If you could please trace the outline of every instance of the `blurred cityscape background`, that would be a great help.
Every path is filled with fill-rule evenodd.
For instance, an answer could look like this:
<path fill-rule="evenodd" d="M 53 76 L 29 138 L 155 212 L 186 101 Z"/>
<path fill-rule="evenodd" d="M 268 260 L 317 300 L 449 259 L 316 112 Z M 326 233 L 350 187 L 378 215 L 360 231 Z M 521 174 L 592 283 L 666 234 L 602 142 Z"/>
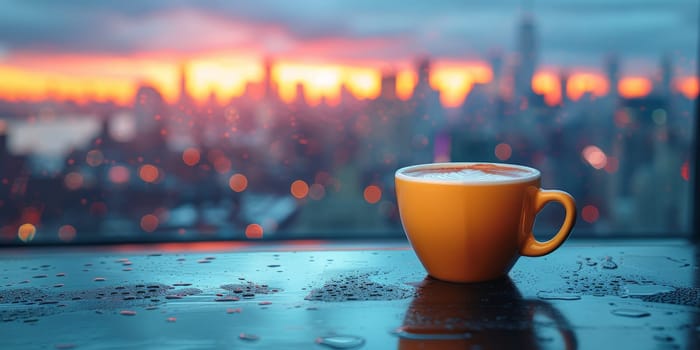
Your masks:
<path fill-rule="evenodd" d="M 543 172 L 543 187 L 567 190 L 577 199 L 580 213 L 575 235 L 680 235 L 689 233 L 691 151 L 694 109 L 699 87 L 697 75 L 698 5 L 694 0 L 671 4 L 642 1 L 613 6 L 606 2 L 572 1 L 569 8 L 508 1 L 509 10 L 479 2 L 471 5 L 407 5 L 414 17 L 387 6 L 361 2 L 354 9 L 335 2 L 309 2 L 319 17 L 297 15 L 304 10 L 265 0 L 254 9 L 222 9 L 215 6 L 153 1 L 141 4 L 24 2 L 2 1 L 0 36 L 0 245 L 24 242 L 68 242 L 402 236 L 394 192 L 394 170 L 406 165 L 438 161 L 500 161 L 534 166 Z M 548 207 L 538 219 L 537 230 L 548 235 L 560 225 L 562 212 Z M 61 14 L 78 23 L 62 32 L 52 14 Z M 399 33 L 404 26 L 415 26 L 414 41 L 405 42 Z M 444 29 L 456 26 L 465 30 L 465 41 L 458 41 Z M 385 37 L 372 34 L 384 25 L 394 29 Z M 590 32 L 572 17 L 583 14 Z M 635 32 L 636 20 L 652 29 Z M 560 51 L 546 49 L 554 42 L 565 47 Z M 306 25 L 295 32 L 292 19 Z M 303 35 L 309 31 L 327 28 L 328 32 Z M 341 33 L 351 22 L 354 34 Z M 572 21 L 556 21 L 563 12 Z M 231 44 L 235 51 L 214 50 Z M 155 36 L 164 26 L 173 29 Z"/>

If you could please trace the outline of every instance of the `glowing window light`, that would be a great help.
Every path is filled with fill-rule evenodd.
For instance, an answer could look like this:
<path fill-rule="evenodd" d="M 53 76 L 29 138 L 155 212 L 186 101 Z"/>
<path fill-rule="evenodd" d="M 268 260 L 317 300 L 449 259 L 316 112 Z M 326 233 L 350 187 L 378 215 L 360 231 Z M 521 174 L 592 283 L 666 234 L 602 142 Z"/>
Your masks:
<path fill-rule="evenodd" d="M 248 181 L 246 176 L 242 174 L 236 174 L 232 175 L 229 180 L 229 187 L 235 192 L 242 192 L 246 189 L 248 185 Z"/>
<path fill-rule="evenodd" d="M 34 238 L 36 233 L 36 229 L 34 225 L 29 223 L 24 223 L 26 224 L 21 225 L 18 230 L 18 238 L 22 241 L 26 243 L 32 241 Z"/>
<path fill-rule="evenodd" d="M 380 188 L 378 186 L 374 185 L 368 185 L 364 190 L 364 200 L 371 204 L 374 204 L 380 201 L 382 196 L 382 192 Z"/>

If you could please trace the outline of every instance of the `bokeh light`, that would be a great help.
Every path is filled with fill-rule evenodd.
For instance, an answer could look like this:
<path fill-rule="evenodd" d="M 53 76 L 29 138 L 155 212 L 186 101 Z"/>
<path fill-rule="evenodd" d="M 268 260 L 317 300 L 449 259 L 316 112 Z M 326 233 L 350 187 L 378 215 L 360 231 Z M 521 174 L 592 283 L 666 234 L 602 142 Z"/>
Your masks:
<path fill-rule="evenodd" d="M 20 226 L 18 230 L 18 238 L 22 241 L 26 243 L 32 241 L 34 238 L 36 233 L 36 229 L 34 225 L 29 223 L 25 223 Z"/>
<path fill-rule="evenodd" d="M 104 160 L 104 156 L 102 152 L 99 150 L 93 149 L 95 150 L 90 150 L 86 155 L 86 162 L 89 166 L 94 167 L 96 167 L 102 164 Z"/>
<path fill-rule="evenodd" d="M 591 145 L 584 148 L 582 152 L 583 157 L 593 168 L 598 169 L 602 169 L 606 166 L 607 162 L 607 157 L 605 153 L 598 147 L 593 145 Z"/>
<path fill-rule="evenodd" d="M 690 175 L 690 170 L 689 163 L 690 162 L 686 161 L 682 164 L 681 169 L 681 173 L 680 171 L 681 176 L 685 181 L 689 181 Z"/>
<path fill-rule="evenodd" d="M 232 175 L 229 179 L 229 187 L 235 192 L 242 192 L 246 189 L 248 185 L 248 181 L 246 176 L 242 174 L 236 174 Z"/>
<path fill-rule="evenodd" d="M 130 170 L 124 166 L 119 165 L 111 167 L 108 173 L 108 178 L 109 176 L 110 181 L 116 184 L 123 184 L 128 182 L 130 178 Z"/>
<path fill-rule="evenodd" d="M 89 210 L 90 214 L 96 216 L 103 216 L 107 214 L 108 210 L 108 209 L 105 203 L 97 201 L 91 204 Z"/>
<path fill-rule="evenodd" d="M 190 148 L 185 149 L 182 154 L 182 159 L 185 164 L 189 166 L 194 166 L 199 163 L 201 157 L 200 152 L 197 148 L 190 147 Z"/>
<path fill-rule="evenodd" d="M 141 179 L 145 182 L 150 183 L 156 182 L 158 180 L 159 176 L 159 170 L 157 167 L 150 164 L 144 164 L 139 170 L 139 175 Z"/>
<path fill-rule="evenodd" d="M 619 160 L 617 157 L 609 156 L 607 158 L 606 166 L 605 164 L 604 170 L 611 174 L 615 173 L 618 171 L 619 167 Z"/>
<path fill-rule="evenodd" d="M 34 224 L 35 225 L 39 223 L 41 218 L 41 212 L 38 208 L 32 207 L 27 207 L 22 210 L 21 218 L 21 222 Z"/>
<path fill-rule="evenodd" d="M 66 174 L 64 178 L 64 183 L 67 189 L 72 190 L 76 190 L 80 189 L 83 185 L 84 181 L 84 177 L 80 173 L 76 172 L 71 172 L 67 174 Z"/>
<path fill-rule="evenodd" d="M 364 200 L 371 204 L 374 204 L 380 201 L 382 196 L 382 191 L 378 186 L 374 185 L 368 185 L 364 190 Z"/>
<path fill-rule="evenodd" d="M 292 195 L 293 196 L 298 199 L 300 199 L 305 198 L 308 194 L 309 190 L 309 186 L 308 185 L 305 181 L 301 180 L 295 180 L 291 185 L 290 191 Z"/>
<path fill-rule="evenodd" d="M 65 242 L 69 242 L 75 239 L 77 232 L 74 226 L 70 225 L 64 225 L 59 228 L 58 232 L 58 236 L 61 241 Z"/>
<path fill-rule="evenodd" d="M 214 163 L 214 167 L 217 172 L 221 174 L 224 174 L 230 171 L 232 167 L 232 163 L 229 158 L 225 157 L 226 156 L 217 157 Z"/>
<path fill-rule="evenodd" d="M 250 239 L 259 239 L 263 238 L 263 228 L 261 225 L 257 224 L 250 224 L 246 227 L 245 232 L 245 236 Z"/>
<path fill-rule="evenodd" d="M 147 214 L 142 217 L 140 222 L 140 226 L 143 231 L 148 232 L 152 232 L 156 230 L 159 224 L 159 220 L 158 220 L 157 216 L 156 216 L 152 214 Z"/>
<path fill-rule="evenodd" d="M 497 158 L 502 161 L 508 160 L 511 157 L 512 153 L 512 149 L 510 145 L 506 143 L 499 143 L 495 148 L 494 152 Z"/>
<path fill-rule="evenodd" d="M 593 223 L 597 221 L 599 218 L 599 211 L 597 207 L 593 205 L 588 205 L 584 206 L 581 212 L 581 216 L 583 220 L 589 223 Z"/>
<path fill-rule="evenodd" d="M 319 183 L 315 183 L 310 186 L 309 191 L 309 197 L 314 200 L 321 200 L 325 195 L 325 187 Z"/>

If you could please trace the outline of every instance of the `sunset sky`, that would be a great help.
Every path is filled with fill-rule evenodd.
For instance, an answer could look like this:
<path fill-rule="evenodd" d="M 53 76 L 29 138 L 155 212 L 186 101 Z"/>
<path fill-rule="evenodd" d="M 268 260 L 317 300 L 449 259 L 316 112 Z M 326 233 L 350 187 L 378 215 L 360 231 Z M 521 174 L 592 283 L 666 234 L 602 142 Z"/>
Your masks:
<path fill-rule="evenodd" d="M 111 99 L 124 104 L 130 103 L 138 83 L 147 82 L 157 86 L 169 101 L 177 100 L 180 65 L 187 63 L 190 93 L 201 102 L 214 90 L 222 101 L 241 94 L 247 82 L 257 82 L 263 78 L 263 58 L 274 57 L 273 79 L 278 83 L 282 97 L 289 101 L 297 83 L 304 83 L 310 102 L 317 102 L 321 96 L 336 98 L 342 83 L 359 97 L 376 97 L 379 91 L 379 79 L 383 71 L 392 70 L 398 73 L 398 90 L 401 97 L 409 96 L 415 80 L 413 67 L 416 57 L 428 55 L 436 62 L 431 83 L 443 92 L 443 101 L 448 105 L 459 104 L 474 82 L 490 82 L 492 73 L 486 60 L 490 51 L 499 50 L 510 60 L 515 49 L 517 25 L 522 12 L 521 1 L 453 1 L 408 3 L 400 1 L 338 1 L 308 0 L 303 2 L 262 0 L 251 2 L 153 0 L 147 1 L 24 1 L 0 0 L 0 99 Z M 553 90 L 558 80 L 556 73 L 565 68 L 572 74 L 567 93 L 574 98 L 586 91 L 604 95 L 610 88 L 600 67 L 607 54 L 615 53 L 620 57 L 624 79 L 617 88 L 628 96 L 647 94 L 657 76 L 658 62 L 663 54 L 671 55 L 676 71 L 675 87 L 690 97 L 698 94 L 698 80 L 693 78 L 697 59 L 698 25 L 698 4 L 696 0 L 655 1 L 539 0 L 532 9 L 537 24 L 540 70 L 532 82 L 536 90 L 547 94 L 549 102 L 561 97 Z"/>

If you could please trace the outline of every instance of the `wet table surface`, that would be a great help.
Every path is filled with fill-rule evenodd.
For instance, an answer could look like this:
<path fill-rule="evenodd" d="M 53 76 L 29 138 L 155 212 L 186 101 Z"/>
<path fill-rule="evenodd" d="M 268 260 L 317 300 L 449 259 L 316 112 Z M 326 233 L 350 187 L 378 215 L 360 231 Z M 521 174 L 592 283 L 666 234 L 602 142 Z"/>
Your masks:
<path fill-rule="evenodd" d="M 696 246 L 680 240 L 590 241 L 571 240 L 546 258 L 521 258 L 506 279 L 480 284 L 452 284 L 429 279 L 406 241 L 352 242 L 299 241 L 288 243 L 207 243 L 73 248 L 1 249 L 0 255 L 0 349 L 118 349 L 124 348 L 213 349 L 335 349 L 404 349 L 577 348 L 584 349 L 623 348 L 647 349 L 700 348 L 700 295 L 697 281 L 700 273 Z"/>

